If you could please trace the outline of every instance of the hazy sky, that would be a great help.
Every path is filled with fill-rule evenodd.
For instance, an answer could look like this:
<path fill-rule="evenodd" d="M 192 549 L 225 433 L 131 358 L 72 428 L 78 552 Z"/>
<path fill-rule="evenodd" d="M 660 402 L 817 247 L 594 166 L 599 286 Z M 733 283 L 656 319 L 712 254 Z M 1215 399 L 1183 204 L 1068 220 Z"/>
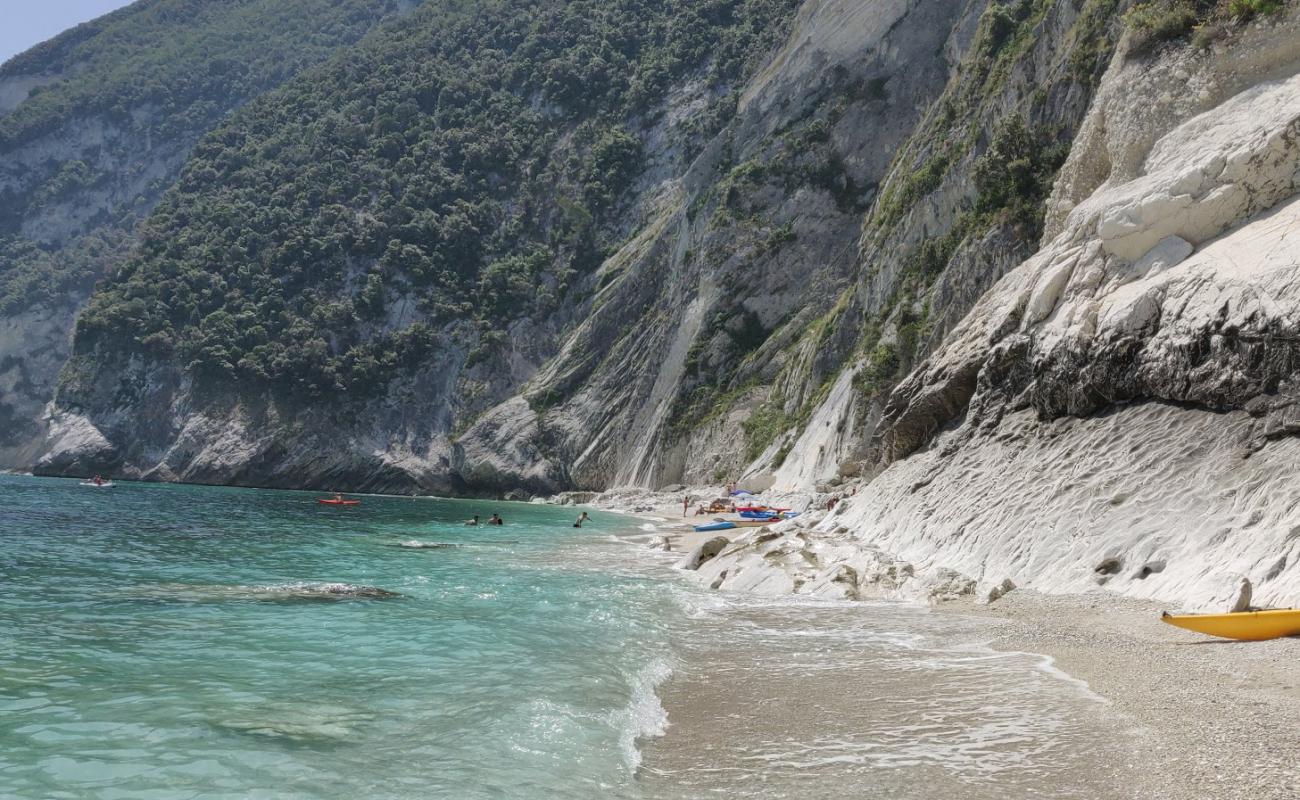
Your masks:
<path fill-rule="evenodd" d="M 93 19 L 115 9 L 129 4 L 133 0 L 0 0 L 0 63 L 25 50 L 79 23 Z"/>

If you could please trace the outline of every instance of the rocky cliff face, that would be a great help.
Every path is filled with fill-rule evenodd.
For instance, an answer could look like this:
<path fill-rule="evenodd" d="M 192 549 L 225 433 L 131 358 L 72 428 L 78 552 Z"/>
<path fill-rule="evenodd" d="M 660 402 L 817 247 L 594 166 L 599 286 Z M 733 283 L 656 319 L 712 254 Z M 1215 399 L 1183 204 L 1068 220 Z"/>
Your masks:
<path fill-rule="evenodd" d="M 29 466 L 40 450 L 44 429 L 44 407 L 53 397 L 57 376 L 69 354 L 73 321 L 97 281 L 113 273 L 137 241 L 137 227 L 176 178 L 196 142 L 232 110 L 362 36 L 378 22 L 402 10 L 402 3 L 296 1 L 291 5 L 254 1 L 234 10 L 182 0 L 157 0 L 136 4 L 76 28 L 0 66 L 0 421 L 0 465 Z"/>
<path fill-rule="evenodd" d="M 888 396 L 877 431 L 883 471 L 794 548 L 850 544 L 821 578 L 849 565 L 858 570 L 832 586 L 840 592 L 877 591 L 885 571 L 871 566 L 897 559 L 916 574 L 955 570 L 967 591 L 1004 582 L 1052 591 L 1081 591 L 1100 585 L 1129 594 L 1182 602 L 1187 608 L 1224 609 L 1240 599 L 1243 580 L 1253 586 L 1257 605 L 1291 604 L 1300 586 L 1295 461 L 1295 276 L 1300 265 L 1300 21 L 1294 13 L 1248 27 L 1230 41 L 1202 49 L 1173 48 L 1145 58 L 1120 52 L 1106 74 L 1052 195 L 1043 247 L 988 291 L 939 348 Z"/>
<path fill-rule="evenodd" d="M 652 485 L 742 478 L 751 485 L 798 488 L 869 469 L 875 460 L 874 431 L 890 387 L 951 330 L 985 289 L 1035 249 L 1049 180 L 1079 125 L 1120 30 L 1117 3 L 1029 3 L 899 7 L 892 16 L 868 16 L 861 6 L 805 4 L 795 34 L 745 91 L 738 124 L 728 140 L 746 160 L 727 175 L 703 160 L 689 174 L 681 200 L 666 206 L 662 232 L 619 267 L 621 280 L 608 286 L 608 305 L 600 305 L 522 392 L 524 399 L 501 405 L 459 440 L 462 467 L 504 477 L 503 484 L 523 470 L 546 486 Z M 871 187 L 871 204 L 847 217 L 829 208 L 837 190 L 774 185 L 787 151 L 809 152 L 806 138 L 770 145 L 765 129 L 788 126 L 789 110 L 830 126 L 829 146 L 849 185 Z M 793 246 L 748 247 L 729 201 L 742 178 L 749 193 L 741 209 L 789 226 Z M 1023 154 L 987 155 L 1011 120 L 1019 121 Z M 1006 164 L 1027 158 L 1029 175 L 1001 198 L 988 199 L 988 185 L 1015 181 Z M 761 344 L 736 348 L 747 314 L 758 316 Z M 627 308 L 647 309 L 640 325 L 626 326 Z M 810 97 L 806 86 L 826 83 L 828 75 L 840 83 Z M 976 165 L 991 163 L 990 175 L 978 186 Z M 703 225 L 693 209 L 714 210 Z"/>
<path fill-rule="evenodd" d="M 1119 58 L 1106 77 L 1054 195 L 1045 247 L 986 294 L 946 344 L 891 397 L 883 425 L 884 458 L 894 461 L 848 514 L 879 534 L 881 545 L 912 557 L 940 558 L 983 579 L 997 572 L 1048 587 L 1074 589 L 1105 580 L 1131 593 L 1222 605 L 1246 576 L 1262 603 L 1289 601 L 1297 590 L 1294 472 L 1295 281 L 1300 227 L 1300 53 L 1295 12 L 1288 19 L 1254 26 L 1230 44 L 1203 51 L 1171 50 L 1149 61 Z M 945 505 L 966 500 L 972 513 L 935 516 L 940 497 Z M 1063 472 L 1034 473 L 1043 464 L 1060 464 Z"/>
<path fill-rule="evenodd" d="M 808 537 L 872 557 L 821 576 L 836 591 L 906 563 L 914 574 L 950 567 L 970 581 L 1079 589 L 1101 582 L 1136 594 L 1224 599 L 1248 575 L 1266 602 L 1296 588 L 1288 463 L 1295 430 L 1293 258 L 1299 24 L 1294 10 L 1231 29 L 1205 46 L 1177 43 L 1142 54 L 1122 43 L 1121 2 L 857 3 L 809 0 L 788 20 L 789 31 L 734 83 L 714 81 L 703 67 L 675 79 L 643 112 L 621 122 L 644 156 L 600 234 L 610 247 L 592 271 L 575 275 L 552 308 L 508 318 L 500 331 L 446 322 L 435 351 L 364 399 L 291 404 L 275 394 L 215 390 L 176 358 L 111 339 L 88 339 L 66 370 L 40 470 L 61 475 L 95 469 L 170 480 L 466 493 L 535 492 L 734 479 L 791 490 L 849 478 L 864 486 Z M 438 318 L 394 283 L 374 335 L 389 335 Z M 553 152 L 583 157 L 565 134 Z M 727 582 L 725 553 L 711 567 Z"/>
<path fill-rule="evenodd" d="M 861 215 L 888 171 L 893 152 L 912 131 L 924 109 L 940 93 L 951 69 L 944 46 L 972 9 L 952 4 L 897 2 L 868 8 L 854 2 L 805 3 L 784 46 L 742 91 L 735 119 L 681 177 L 673 177 L 645 232 L 601 268 L 608 279 L 582 321 L 517 398 L 492 410 L 457 441 L 457 466 L 467 476 L 490 474 L 507 486 L 523 471 L 544 489 L 716 480 L 737 473 L 768 445 L 762 432 L 747 433 L 742 425 L 765 415 L 784 418 L 785 410 L 775 411 L 773 377 L 786 381 L 794 408 L 813 404 L 818 384 L 833 376 L 835 354 L 821 352 L 839 333 L 824 316 L 853 280 Z"/>
<path fill-rule="evenodd" d="M 777 51 L 766 53 L 740 85 L 709 83 L 707 69 L 689 73 L 624 125 L 641 143 L 644 167 L 622 202 L 624 213 L 608 233 L 618 244 L 596 271 L 578 275 L 561 303 L 544 313 L 509 319 L 489 347 L 480 330 L 430 317 L 415 298 L 394 291 L 385 305 L 411 309 L 373 332 L 387 335 L 417 321 L 439 325 L 437 354 L 406 375 L 388 377 L 377 398 L 349 400 L 343 394 L 295 406 L 276 396 L 233 396 L 196 387 L 183 365 L 117 342 L 90 339 L 66 372 L 50 448 L 39 469 L 55 473 L 108 469 L 154 478 L 299 486 L 326 483 L 369 489 L 489 492 L 522 486 L 537 491 L 663 479 L 685 472 L 698 436 L 706 440 L 718 397 L 765 393 L 764 385 L 794 349 L 807 362 L 813 329 L 830 331 L 818 318 L 852 279 L 859 226 L 893 155 L 951 73 L 944 45 L 973 10 L 953 4 L 889 3 L 869 10 L 850 2 L 809 2 L 799 8 Z M 571 158 L 561 137 L 552 162 Z M 738 468 L 737 455 L 708 469 Z"/>

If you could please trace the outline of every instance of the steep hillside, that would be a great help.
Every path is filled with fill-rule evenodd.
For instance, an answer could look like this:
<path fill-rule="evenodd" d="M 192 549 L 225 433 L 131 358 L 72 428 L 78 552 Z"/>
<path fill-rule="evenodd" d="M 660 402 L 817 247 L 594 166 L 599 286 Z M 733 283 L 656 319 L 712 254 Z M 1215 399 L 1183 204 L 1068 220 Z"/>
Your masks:
<path fill-rule="evenodd" d="M 1041 229 L 1042 203 L 1121 28 L 1114 1 L 921 4 L 903 0 L 874 5 L 828 0 L 795 4 L 721 2 L 648 9 L 636 3 L 593 3 L 524 19 L 505 4 L 425 4 L 408 25 L 247 109 L 206 141 L 148 227 L 149 235 L 120 277 L 96 297 L 80 321 L 45 472 L 118 469 L 164 479 L 453 491 L 551 490 L 751 476 L 793 484 L 821 480 L 873 457 L 869 442 L 886 390 L 934 347 L 990 283 L 1032 251 Z M 838 431 L 829 450 L 818 433 Z"/>
<path fill-rule="evenodd" d="M 55 379 L 67 355 L 73 317 L 95 282 L 113 271 L 136 241 L 135 227 L 173 182 L 195 142 L 234 108 L 361 37 L 380 21 L 401 11 L 407 3 L 317 0 L 210 2 L 194 0 L 145 0 L 76 28 L 5 63 L 0 73 L 0 465 L 28 464 L 41 432 L 38 417 L 53 393 Z"/>
<path fill-rule="evenodd" d="M 773 381 L 791 383 L 784 373 L 802 369 L 787 402 L 795 409 L 816 403 L 817 384 L 835 369 L 836 352 L 824 345 L 841 337 L 832 308 L 853 279 L 862 214 L 873 203 L 893 157 L 950 75 L 950 40 L 979 8 L 902 1 L 869 8 L 850 2 L 805 3 L 784 46 L 741 92 L 734 119 L 667 196 L 654 223 L 602 267 L 608 278 L 590 314 L 518 397 L 492 411 L 459 440 L 463 474 L 506 486 L 522 475 L 543 487 L 656 484 L 735 476 L 777 433 L 787 411 L 773 400 Z"/>
<path fill-rule="evenodd" d="M 1289 220 L 1260 217 L 1292 197 L 1290 93 L 1267 82 L 1296 74 L 1294 10 L 1169 0 L 1134 7 L 1117 0 L 862 4 L 840 0 L 644 4 L 630 0 L 524 6 L 427 2 L 409 18 L 239 111 L 198 145 L 181 178 L 144 225 L 141 243 L 81 316 L 40 470 L 61 475 L 104 470 L 167 480 L 476 494 L 722 480 L 800 489 L 848 478 L 874 478 L 852 517 L 875 537 L 879 508 L 890 508 L 888 545 L 933 559 L 959 531 L 926 504 L 959 495 L 976 473 L 946 464 L 992 457 L 981 492 L 1014 510 L 1015 451 L 1048 456 L 1041 425 L 1151 402 L 1178 404 L 1179 414 L 1256 414 L 1251 453 L 1288 434 L 1292 364 L 1285 292 L 1220 267 L 1247 251 L 1211 242 L 1243 224 L 1276 254 Z M 1134 430 L 1184 424 L 1145 408 Z M 1241 290 L 1254 299 L 1220 313 L 1218 300 Z M 1220 418 L 1187 418 L 1187 437 Z M 1258 128 L 1225 126 L 1235 114 L 1249 114 Z M 1123 427 L 1097 433 L 1110 448 Z"/>
<path fill-rule="evenodd" d="M 702 226 L 697 217 L 670 218 L 655 242 L 638 242 L 620 282 L 609 286 L 609 308 L 597 311 L 523 392 L 528 404 L 512 400 L 461 439 L 468 471 L 539 478 L 539 456 L 551 458 L 550 485 L 654 485 L 744 477 L 750 485 L 807 486 L 861 468 L 886 390 L 932 348 L 991 283 L 1034 250 L 1041 225 L 1042 203 L 1120 30 L 1116 3 L 1022 2 L 1005 5 L 977 3 L 945 8 L 919 3 L 883 17 L 852 4 L 807 4 L 797 33 L 746 93 L 737 131 L 752 131 L 793 92 L 804 95 L 812 130 L 825 125 L 845 183 L 869 187 L 871 202 L 845 219 L 822 211 L 828 198 L 813 185 L 793 192 L 785 162 L 812 151 L 806 140 L 782 141 L 777 149 L 746 135 L 746 160 L 686 206 L 715 210 Z M 762 246 L 738 247 L 737 202 L 744 213 L 783 203 L 795 239 L 773 259 Z M 837 75 L 865 55 L 854 90 L 813 97 L 801 88 L 821 69 Z M 619 309 L 644 306 L 651 291 L 657 298 L 640 325 L 628 329 Z M 759 315 L 761 327 L 748 328 L 742 310 Z"/>
<path fill-rule="evenodd" d="M 1297 452 L 1297 330 L 1300 320 L 1300 56 L 1300 8 L 1217 31 L 1213 40 L 1144 50 L 1135 34 L 1110 65 L 1052 193 L 1043 248 L 996 282 L 937 349 L 888 395 L 877 430 L 880 473 L 812 530 L 728 555 L 711 572 L 763 582 L 762 548 L 778 548 L 784 556 L 768 584 L 859 595 L 898 587 L 901 574 L 966 591 L 1012 584 L 1050 591 L 1085 591 L 1096 586 L 1208 610 L 1248 603 L 1289 606 L 1300 589 Z"/>
<path fill-rule="evenodd" d="M 682 171 L 704 147 L 710 159 L 727 158 L 722 129 L 737 105 L 736 87 L 780 41 L 795 3 L 764 0 L 660 3 L 630 1 L 581 3 L 427 2 L 402 23 L 241 111 L 199 145 L 178 184 L 148 221 L 140 249 L 83 313 L 58 398 L 65 414 L 55 435 L 78 430 L 42 467 L 51 470 L 128 467 L 156 477 L 298 485 L 328 480 L 369 487 L 462 489 L 449 438 L 483 410 L 509 396 L 556 349 L 558 332 L 591 306 L 593 292 L 611 276 L 595 272 L 608 253 L 640 233 L 675 192 Z M 843 190 L 846 209 L 858 202 Z"/>
<path fill-rule="evenodd" d="M 855 508 L 883 534 L 881 545 L 916 558 L 927 551 L 971 573 L 1005 572 L 1020 581 L 1065 587 L 1105 581 L 1133 594 L 1178 598 L 1209 606 L 1229 602 L 1243 576 L 1254 582 L 1258 601 L 1283 602 L 1300 589 L 1296 523 L 1297 337 L 1300 310 L 1295 289 L 1300 257 L 1300 16 L 1293 8 L 1285 18 L 1258 24 L 1209 50 L 1169 50 L 1157 57 L 1124 59 L 1109 72 L 1054 196 L 1052 238 L 1039 253 L 997 283 L 933 358 L 902 384 L 885 411 L 884 458 L 894 461 Z M 1002 511 L 941 519 L 926 512 L 939 501 Z M 1066 472 L 1032 474 L 1031 464 L 1068 464 Z M 1021 534 L 1009 549 L 1008 530 Z M 951 547 L 957 528 L 963 544 Z"/>

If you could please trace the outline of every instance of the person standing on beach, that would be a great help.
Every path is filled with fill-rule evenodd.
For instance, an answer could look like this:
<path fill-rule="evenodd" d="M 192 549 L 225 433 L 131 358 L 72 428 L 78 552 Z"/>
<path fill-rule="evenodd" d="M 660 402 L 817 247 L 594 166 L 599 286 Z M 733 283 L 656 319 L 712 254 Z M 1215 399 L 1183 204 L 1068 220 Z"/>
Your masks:
<path fill-rule="evenodd" d="M 683 499 L 683 518 L 687 517 L 689 505 L 692 498 L 688 495 L 685 495 Z"/>
<path fill-rule="evenodd" d="M 573 527 L 577 528 L 581 528 L 584 522 L 588 521 L 590 519 L 588 513 L 584 511 L 580 515 L 573 525 Z"/>

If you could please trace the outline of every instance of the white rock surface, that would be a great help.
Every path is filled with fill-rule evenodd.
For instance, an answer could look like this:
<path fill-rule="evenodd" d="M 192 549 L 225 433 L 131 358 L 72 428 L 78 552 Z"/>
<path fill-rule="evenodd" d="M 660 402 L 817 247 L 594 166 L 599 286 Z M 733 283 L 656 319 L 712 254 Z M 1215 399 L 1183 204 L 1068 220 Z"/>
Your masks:
<path fill-rule="evenodd" d="M 857 372 L 856 367 L 842 371 L 831 389 L 826 401 L 815 411 L 808 423 L 793 444 L 784 462 L 775 470 L 772 488 L 777 491 L 791 491 L 806 490 L 835 477 L 841 464 L 847 459 L 857 443 L 852 420 L 863 400 L 852 384 Z"/>
<path fill-rule="evenodd" d="M 994 435 L 944 456 L 941 451 L 956 432 L 941 439 L 936 447 L 895 464 L 853 498 L 837 520 L 874 545 L 914 564 L 920 572 L 949 567 L 983 582 L 1014 581 L 1015 585 L 1047 592 L 1086 592 L 1104 578 L 1105 589 L 1133 596 L 1168 600 L 1190 610 L 1228 610 L 1237 605 L 1242 575 L 1254 582 L 1256 605 L 1292 605 L 1300 599 L 1300 478 L 1300 440 L 1288 437 L 1252 454 L 1248 446 L 1256 424 L 1245 412 L 1221 414 L 1148 403 L 1095 418 L 1042 423 L 1023 410 L 1007 417 Z"/>
<path fill-rule="evenodd" d="M 886 405 L 881 451 L 890 466 L 816 527 L 778 540 L 735 544 L 707 566 L 725 587 L 817 593 L 852 583 L 859 598 L 878 585 L 901 595 L 934 599 L 971 594 L 991 602 L 1014 586 L 1055 593 L 1104 590 L 1162 600 L 1196 612 L 1300 604 L 1300 301 L 1300 19 L 1293 9 L 1283 23 L 1254 27 L 1216 55 L 1168 53 L 1153 61 L 1116 58 L 1054 195 L 1046 245 L 985 295 L 939 350 L 901 385 Z M 898 585 L 875 580 L 892 558 L 909 567 L 909 578 Z"/>

